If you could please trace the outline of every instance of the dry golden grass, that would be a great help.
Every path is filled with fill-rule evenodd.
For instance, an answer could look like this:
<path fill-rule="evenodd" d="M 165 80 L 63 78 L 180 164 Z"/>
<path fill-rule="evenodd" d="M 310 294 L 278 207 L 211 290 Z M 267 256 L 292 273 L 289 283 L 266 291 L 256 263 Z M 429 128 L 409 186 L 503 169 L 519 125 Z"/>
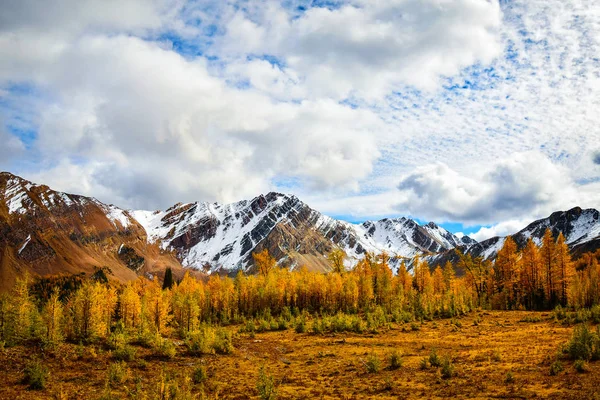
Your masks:
<path fill-rule="evenodd" d="M 234 340 L 235 350 L 232 355 L 185 356 L 185 349 L 178 340 L 178 355 L 169 361 L 153 358 L 149 349 L 138 348 L 136 360 L 128 362 L 128 380 L 107 390 L 107 371 L 111 362 L 108 352 L 97 347 L 92 355 L 88 346 L 80 359 L 77 345 L 65 344 L 56 350 L 43 352 L 19 346 L 0 351 L 0 399 L 54 398 L 59 399 L 96 399 L 110 392 L 114 398 L 145 398 L 138 393 L 145 393 L 150 399 L 159 389 L 162 375 L 177 375 L 182 386 L 186 377 L 191 378 L 195 369 L 201 365 L 206 367 L 208 378 L 202 385 L 187 381 L 192 394 L 199 396 L 202 390 L 210 398 L 248 399 L 258 397 L 256 386 L 260 365 L 274 378 L 279 399 L 454 398 L 517 398 L 600 399 L 600 362 L 590 362 L 585 373 L 577 373 L 570 361 L 563 360 L 564 371 L 554 377 L 549 374 L 550 364 L 555 360 L 559 347 L 569 339 L 573 329 L 552 321 L 550 313 L 513 312 L 476 312 L 458 320 L 440 320 L 419 324 L 419 330 L 411 330 L 411 324 L 393 325 L 392 329 L 376 334 L 335 334 L 325 335 L 297 334 L 292 330 L 261 333 L 252 338 L 247 334 L 238 334 Z M 27 361 L 41 357 L 51 373 L 44 391 L 28 391 L 21 382 Z M 450 357 L 454 366 L 454 375 L 448 379 L 443 378 L 440 368 L 420 369 L 421 360 L 429 356 L 434 348 L 440 357 Z M 388 356 L 395 349 L 403 353 L 403 365 L 400 369 L 390 370 Z M 381 371 L 373 373 L 367 372 L 366 361 L 374 356 L 381 360 Z"/>

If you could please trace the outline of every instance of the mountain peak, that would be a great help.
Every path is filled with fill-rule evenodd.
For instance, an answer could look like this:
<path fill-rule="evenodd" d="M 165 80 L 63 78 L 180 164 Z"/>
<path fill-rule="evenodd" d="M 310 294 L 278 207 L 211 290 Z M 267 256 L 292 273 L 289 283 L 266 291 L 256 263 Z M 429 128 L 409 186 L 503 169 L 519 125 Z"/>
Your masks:
<path fill-rule="evenodd" d="M 15 178 L 23 179 L 7 171 L 0 171 L 0 178 L 4 179 L 8 179 Z"/>
<path fill-rule="evenodd" d="M 577 248 L 587 248 L 587 244 L 600 240 L 600 212 L 595 209 L 583 209 L 580 207 L 575 207 L 565 211 L 561 211 L 553 212 L 550 216 L 534 221 L 517 233 L 510 235 L 520 248 L 524 247 L 527 241 L 531 239 L 538 245 L 540 245 L 545 231 L 549 228 L 555 237 L 561 232 L 565 238 L 567 244 L 577 253 Z M 494 237 L 481 242 L 469 249 L 473 255 L 493 258 L 501 248 L 506 238 L 504 237 Z"/>
<path fill-rule="evenodd" d="M 12 224 L 34 217 L 45 216 L 44 225 L 62 220 L 60 229 L 70 229 L 74 238 L 79 237 L 87 224 L 93 223 L 100 238 L 108 232 L 116 237 L 133 232 L 145 242 L 155 243 L 163 250 L 175 255 L 185 267 L 205 268 L 209 271 L 247 269 L 252 267 L 252 253 L 266 248 L 283 265 L 293 267 L 304 265 L 323 270 L 327 269 L 326 254 L 335 248 L 342 248 L 350 260 L 357 260 L 367 252 L 386 252 L 392 257 L 392 261 L 422 255 L 439 254 L 460 246 L 465 247 L 471 252 L 493 257 L 504 242 L 503 237 L 479 243 L 467 236 L 460 238 L 433 222 L 422 225 L 407 217 L 389 218 L 357 224 L 336 220 L 313 209 L 292 194 L 269 192 L 250 199 L 228 204 L 202 202 L 178 203 L 163 211 L 125 211 L 92 198 L 56 192 L 43 185 L 37 185 L 4 171 L 0 176 L 0 217 Z M 514 236 L 520 245 L 530 237 L 538 241 L 549 226 L 554 233 L 563 232 L 570 246 L 578 246 L 600 239 L 599 214 L 597 210 L 576 208 L 554 213 L 547 218 L 536 221 Z M 35 240 L 35 232 L 41 228 L 32 226 L 30 230 L 23 230 L 12 242 L 18 244 L 30 233 Z M 37 242 L 33 240 L 28 246 L 35 248 Z"/>

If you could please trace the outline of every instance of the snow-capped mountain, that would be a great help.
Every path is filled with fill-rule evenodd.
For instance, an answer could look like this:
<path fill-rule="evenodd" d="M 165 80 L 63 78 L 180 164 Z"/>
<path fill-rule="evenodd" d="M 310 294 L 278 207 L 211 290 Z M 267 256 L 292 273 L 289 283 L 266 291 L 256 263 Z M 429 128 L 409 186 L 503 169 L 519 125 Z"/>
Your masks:
<path fill-rule="evenodd" d="M 600 241 L 600 211 L 593 209 L 587 209 L 583 210 L 579 206 L 567 211 L 559 211 L 552 214 L 548 217 L 533 222 L 523 229 L 515 234 L 511 235 L 519 248 L 523 248 L 530 237 L 537 245 L 540 245 L 543 236 L 547 228 L 551 229 L 555 238 L 561 231 L 565 237 L 566 242 L 572 250 L 576 253 L 597 248 Z M 483 256 L 485 259 L 494 258 L 504 244 L 506 237 L 494 237 L 478 243 L 468 246 L 468 252 L 475 256 Z"/>
<path fill-rule="evenodd" d="M 282 264 L 293 266 L 308 262 L 323 264 L 325 255 L 335 246 L 342 248 L 351 260 L 361 258 L 366 251 L 380 253 L 385 251 L 395 258 L 411 258 L 417 255 L 432 253 L 474 243 L 472 239 L 466 237 L 461 239 L 433 223 L 422 226 L 408 218 L 391 219 L 355 224 L 335 220 L 314 210 L 294 196 L 277 193 L 270 193 L 253 199 L 226 205 L 214 203 L 200 203 L 178 204 L 165 211 L 131 211 L 131 215 L 147 230 L 149 241 L 158 241 L 163 249 L 174 249 L 185 266 L 222 270 L 248 269 L 252 262 L 251 253 L 266 247 Z"/>
<path fill-rule="evenodd" d="M 37 185 L 9 173 L 0 173 L 0 287 L 10 287 L 16 276 L 27 270 L 31 273 L 41 275 L 68 273 L 93 273 L 96 268 L 109 267 L 115 279 L 124 280 L 134 279 L 141 272 L 161 272 L 168 266 L 175 268 L 180 264 L 172 255 L 161 253 L 156 245 L 149 244 L 143 227 L 124 210 L 112 205 L 107 205 L 93 198 L 58 192 L 44 185 Z"/>
<path fill-rule="evenodd" d="M 400 261 L 422 255 L 434 265 L 456 256 L 452 250 L 458 247 L 476 256 L 494 258 L 506 239 L 497 237 L 479 243 L 468 237 L 460 238 L 433 223 L 422 225 L 409 218 L 384 219 L 355 224 L 333 219 L 313 209 L 293 195 L 270 193 L 252 199 L 226 205 L 200 202 L 175 205 L 164 211 L 128 211 L 89 197 L 57 192 L 44 185 L 37 185 L 9 173 L 0 173 L 0 289 L 11 284 L 16 276 L 27 270 L 39 275 L 63 273 L 92 273 L 96 268 L 108 266 L 117 280 L 130 280 L 142 273 L 161 274 L 168 266 L 181 275 L 184 267 L 207 272 L 233 273 L 240 269 L 253 272 L 252 253 L 267 248 L 280 265 L 292 268 L 306 265 L 309 269 L 325 271 L 330 267 L 326 256 L 332 249 L 341 248 L 347 253 L 347 266 L 352 265 L 367 252 L 390 254 L 392 267 L 398 265 Z M 513 236 L 519 246 L 523 246 L 530 237 L 538 244 L 546 228 L 550 227 L 556 235 L 562 231 L 575 254 L 600 248 L 600 224 L 598 210 L 574 208 L 534 222 Z"/>

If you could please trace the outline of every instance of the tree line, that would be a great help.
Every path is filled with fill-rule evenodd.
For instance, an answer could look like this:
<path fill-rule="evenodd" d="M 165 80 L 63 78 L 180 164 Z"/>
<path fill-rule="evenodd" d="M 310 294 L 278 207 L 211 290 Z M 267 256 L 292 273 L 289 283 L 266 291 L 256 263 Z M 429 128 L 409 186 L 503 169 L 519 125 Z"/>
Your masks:
<path fill-rule="evenodd" d="M 521 251 L 510 237 L 506 239 L 494 262 L 459 252 L 457 264 L 447 263 L 432 269 L 425 259 L 415 258 L 409 268 L 404 261 L 393 275 L 389 255 L 368 253 L 349 271 L 344 266 L 344 253 L 335 249 L 329 256 L 331 273 L 310 272 L 305 267 L 292 271 L 279 267 L 267 250 L 253 254 L 258 273 L 250 276 L 240 271 L 235 278 L 212 275 L 201 281 L 187 274 L 177 283 L 169 273 L 164 281 L 142 277 L 123 285 L 101 279 L 67 278 L 43 279 L 33 282 L 27 275 L 19 280 L 11 293 L 0 295 L 0 341 L 9 344 L 35 339 L 51 343 L 67 340 L 76 342 L 108 338 L 116 328 L 140 338 L 171 336 L 188 337 L 207 324 L 242 324 L 249 320 L 278 317 L 301 318 L 343 314 L 363 315 L 376 312 L 396 322 L 459 316 L 475 308 L 539 310 L 563 306 L 576 308 L 589 307 L 600 303 L 600 252 L 586 254 L 574 262 L 562 234 L 555 240 L 548 229 L 539 246 L 530 240 Z M 456 271 L 465 272 L 458 277 Z"/>

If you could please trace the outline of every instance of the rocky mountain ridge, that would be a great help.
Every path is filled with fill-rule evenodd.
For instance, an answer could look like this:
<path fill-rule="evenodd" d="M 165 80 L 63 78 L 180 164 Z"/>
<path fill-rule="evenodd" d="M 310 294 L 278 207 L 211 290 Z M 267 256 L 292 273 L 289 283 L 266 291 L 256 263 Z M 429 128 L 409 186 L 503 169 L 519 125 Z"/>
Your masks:
<path fill-rule="evenodd" d="M 550 228 L 556 238 L 562 232 L 572 253 L 575 257 L 587 251 L 594 251 L 600 247 L 600 212 L 595 209 L 583 209 L 579 207 L 575 207 L 569 210 L 553 212 L 549 217 L 537 220 L 511 236 L 519 249 L 522 249 L 530 238 L 539 246 L 546 229 Z M 498 252 L 503 246 L 507 237 L 496 236 L 467 246 L 457 246 L 463 253 L 467 253 L 474 257 L 481 257 L 485 259 L 494 259 Z M 443 264 L 447 261 L 456 262 L 458 259 L 454 251 L 447 251 L 426 257 L 431 265 Z"/>
<path fill-rule="evenodd" d="M 9 173 L 0 173 L 0 288 L 10 287 L 16 278 L 27 271 L 34 275 L 93 273 L 97 268 L 109 267 L 115 279 L 123 281 L 133 279 L 140 273 L 161 273 L 167 267 L 182 269 L 175 257 L 160 250 L 158 246 L 148 242 L 144 228 L 126 211 L 114 206 L 105 204 L 93 198 L 58 192 L 44 185 L 37 185 Z"/>
<path fill-rule="evenodd" d="M 593 209 L 583 209 L 578 206 L 567 211 L 560 211 L 552 213 L 549 217 L 534 221 L 520 231 L 510 236 L 514 239 L 519 248 L 523 248 L 530 237 L 537 245 L 541 245 L 541 240 L 547 228 L 551 229 L 555 237 L 562 232 L 565 237 L 567 243 L 573 251 L 586 247 L 585 245 L 600 239 L 600 211 Z M 474 255 L 481 256 L 487 259 L 494 258 L 504 243 L 507 237 L 494 237 L 473 245 L 469 247 L 469 252 Z"/>
<path fill-rule="evenodd" d="M 319 269 L 327 266 L 325 255 L 335 247 L 343 248 L 350 263 L 361 257 L 367 251 L 379 253 L 385 251 L 395 258 L 411 258 L 417 255 L 433 253 L 475 242 L 469 238 L 460 239 L 444 229 L 432 223 L 422 226 L 410 219 L 405 218 L 370 221 L 360 224 L 353 224 L 328 217 L 309 207 L 295 196 L 272 192 L 252 199 L 226 205 L 215 203 L 198 203 L 178 204 L 164 211 L 131 211 L 131 215 L 145 227 L 150 240 L 160 243 L 161 248 L 174 250 L 185 267 L 201 267 L 207 270 L 246 270 L 252 266 L 251 253 L 266 248 L 283 266 L 294 267 L 305 264 Z"/>
<path fill-rule="evenodd" d="M 38 275 L 90 272 L 107 265 L 113 272 L 114 278 L 122 281 L 132 279 L 141 274 L 161 274 L 168 266 L 181 274 L 185 268 L 210 273 L 234 273 L 239 270 L 253 271 L 252 253 L 267 248 L 282 266 L 290 268 L 305 266 L 312 270 L 326 271 L 329 266 L 326 255 L 335 248 L 341 248 L 347 255 L 347 265 L 351 266 L 367 252 L 388 252 L 393 267 L 418 255 L 436 264 L 455 256 L 453 249 L 458 248 L 475 256 L 493 258 L 506 238 L 495 237 L 479 243 L 468 237 L 460 238 L 432 222 L 422 225 L 409 218 L 391 218 L 355 224 L 333 219 L 311 208 L 295 196 L 272 192 L 228 205 L 199 202 L 175 205 L 163 211 L 125 210 L 113 205 L 107 205 L 93 198 L 54 191 L 45 185 L 37 185 L 9 173 L 0 173 L 0 279 L 4 287 L 26 270 Z M 550 227 L 556 233 L 563 232 L 573 250 L 579 252 L 600 248 L 600 226 L 598 210 L 574 208 L 534 222 L 513 236 L 520 247 L 531 237 L 538 243 L 546 228 Z"/>

